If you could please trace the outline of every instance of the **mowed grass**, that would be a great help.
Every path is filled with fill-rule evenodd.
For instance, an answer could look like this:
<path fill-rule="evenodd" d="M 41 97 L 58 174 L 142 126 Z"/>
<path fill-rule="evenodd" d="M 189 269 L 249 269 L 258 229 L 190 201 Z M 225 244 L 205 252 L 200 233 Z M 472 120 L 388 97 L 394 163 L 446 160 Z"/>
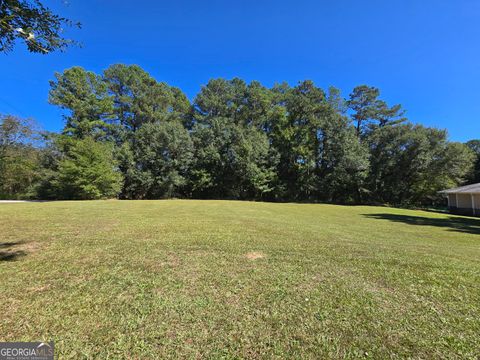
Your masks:
<path fill-rule="evenodd" d="M 426 212 L 376 207 L 355 207 L 307 204 L 278 204 L 224 201 L 102 201 L 0 204 L 0 341 L 54 340 L 59 358 L 132 358 L 316 358 L 478 358 L 480 353 L 480 220 Z"/>

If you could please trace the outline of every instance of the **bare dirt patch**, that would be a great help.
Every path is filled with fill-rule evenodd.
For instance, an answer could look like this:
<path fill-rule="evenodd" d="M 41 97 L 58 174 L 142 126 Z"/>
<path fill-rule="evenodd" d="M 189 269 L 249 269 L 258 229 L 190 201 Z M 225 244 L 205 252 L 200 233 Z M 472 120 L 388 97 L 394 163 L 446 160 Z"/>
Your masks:
<path fill-rule="evenodd" d="M 30 253 L 38 251 L 41 247 L 39 243 L 33 241 L 29 242 L 17 241 L 19 242 L 0 242 L 0 261 L 13 261 Z"/>
<path fill-rule="evenodd" d="M 255 260 L 264 258 L 266 256 L 263 253 L 259 252 L 250 252 L 246 254 L 245 257 L 250 260 Z"/>

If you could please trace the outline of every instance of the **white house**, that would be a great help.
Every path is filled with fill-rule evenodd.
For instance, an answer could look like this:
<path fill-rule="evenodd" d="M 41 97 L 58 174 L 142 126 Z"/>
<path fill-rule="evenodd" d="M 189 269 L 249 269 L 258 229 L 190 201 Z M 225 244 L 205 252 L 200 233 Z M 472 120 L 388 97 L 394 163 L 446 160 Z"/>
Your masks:
<path fill-rule="evenodd" d="M 446 190 L 439 192 L 446 196 L 448 200 L 448 206 L 451 212 L 453 213 L 469 215 L 480 216 L 480 183 L 476 183 L 478 184 L 474 184 L 460 187 Z"/>

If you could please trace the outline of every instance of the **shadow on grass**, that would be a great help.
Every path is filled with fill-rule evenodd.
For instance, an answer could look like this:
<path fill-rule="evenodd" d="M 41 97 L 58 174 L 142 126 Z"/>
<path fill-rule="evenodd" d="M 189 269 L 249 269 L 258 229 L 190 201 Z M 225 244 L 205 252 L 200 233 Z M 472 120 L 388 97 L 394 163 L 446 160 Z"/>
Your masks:
<path fill-rule="evenodd" d="M 403 223 L 411 225 L 415 225 L 432 226 L 445 228 L 451 231 L 456 231 L 464 233 L 476 234 L 480 234 L 480 219 L 456 217 L 450 216 L 446 218 L 431 218 L 427 217 L 406 215 L 383 213 L 377 214 L 364 214 L 365 217 L 381 220 L 386 220 Z"/>
<path fill-rule="evenodd" d="M 18 258 L 26 255 L 26 251 L 16 249 L 16 247 L 23 244 L 22 242 L 0 242 L 0 262 L 3 261 L 13 261 L 18 259 Z"/>

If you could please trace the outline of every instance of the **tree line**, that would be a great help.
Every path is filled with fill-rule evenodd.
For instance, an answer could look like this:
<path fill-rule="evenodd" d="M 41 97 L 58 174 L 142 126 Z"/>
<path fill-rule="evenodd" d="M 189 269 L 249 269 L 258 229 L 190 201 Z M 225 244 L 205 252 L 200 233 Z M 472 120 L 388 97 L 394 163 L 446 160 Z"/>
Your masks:
<path fill-rule="evenodd" d="M 269 88 L 256 81 L 247 83 L 241 79 L 213 79 L 203 86 L 191 103 L 180 89 L 157 81 L 137 65 L 115 64 L 100 75 L 77 66 L 56 74 L 50 85 L 49 102 L 64 110 L 64 130 L 60 133 L 47 133 L 36 130 L 31 121 L 5 114 L 0 121 L 0 198 L 81 199 L 119 198 L 125 199 L 202 198 L 281 201 L 349 203 L 353 204 L 372 203 L 402 205 L 429 205 L 439 202 L 438 190 L 467 182 L 480 181 L 480 140 L 472 141 L 466 144 L 448 141 L 446 131 L 409 122 L 401 105 L 390 105 L 381 99 L 379 89 L 363 85 L 356 87 L 346 99 L 334 86 L 324 90 L 307 80 L 293 87 L 283 82 Z"/>

